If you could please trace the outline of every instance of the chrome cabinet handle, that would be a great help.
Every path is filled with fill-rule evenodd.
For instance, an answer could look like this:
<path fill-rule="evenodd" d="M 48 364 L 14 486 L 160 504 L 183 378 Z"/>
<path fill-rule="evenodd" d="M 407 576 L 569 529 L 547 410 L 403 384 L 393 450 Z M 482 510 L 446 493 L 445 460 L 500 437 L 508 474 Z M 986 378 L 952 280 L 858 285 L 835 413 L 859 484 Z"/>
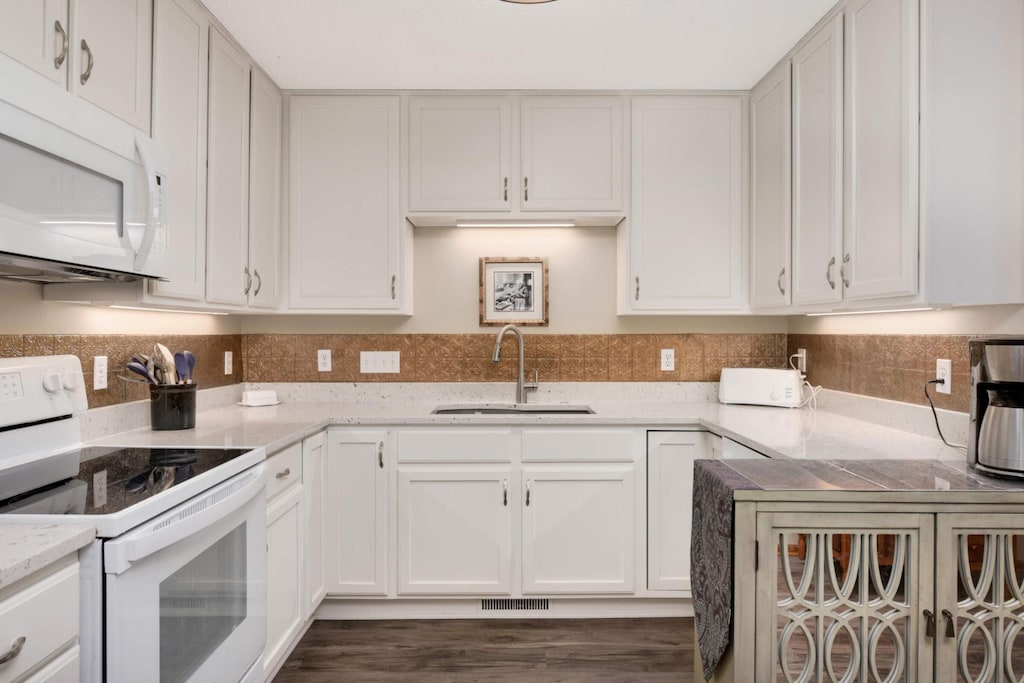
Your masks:
<path fill-rule="evenodd" d="M 528 177 L 524 177 L 524 202 L 529 200 L 528 179 Z"/>
<path fill-rule="evenodd" d="M 834 279 L 832 275 L 832 270 L 836 262 L 834 255 L 830 260 L 827 266 L 826 271 L 826 279 L 831 289 L 835 291 L 836 284 Z"/>
<path fill-rule="evenodd" d="M 396 276 L 392 274 L 391 281 L 391 288 L 390 288 L 392 300 L 396 300 Z"/>
<path fill-rule="evenodd" d="M 250 272 L 248 267 L 244 267 L 244 273 L 246 281 L 243 294 L 248 295 L 251 289 L 252 285 L 252 276 Z"/>
<path fill-rule="evenodd" d="M 18 636 L 12 643 L 8 651 L 2 655 L 0 655 L 0 665 L 4 664 L 12 660 L 20 654 L 26 641 L 26 636 Z"/>
<path fill-rule="evenodd" d="M 926 626 L 925 633 L 927 637 L 934 638 L 936 633 L 935 624 L 935 615 L 931 610 L 926 609 L 922 612 L 926 620 Z"/>
<path fill-rule="evenodd" d="M 849 253 L 844 255 L 841 267 L 840 268 L 840 273 L 844 288 L 849 288 L 850 284 L 849 280 L 847 276 L 846 267 L 850 262 L 851 258 Z"/>
<path fill-rule="evenodd" d="M 377 452 L 378 458 L 379 468 L 384 469 L 383 452 L 383 442 L 379 442 L 378 445 L 378 454 Z"/>
<path fill-rule="evenodd" d="M 946 621 L 945 637 L 950 638 L 956 638 L 956 633 L 955 618 L 949 609 L 942 609 L 941 612 Z"/>
<path fill-rule="evenodd" d="M 291 468 L 285 468 L 284 470 L 277 473 L 276 476 L 277 479 L 282 479 L 287 477 L 291 474 L 290 469 Z"/>
<path fill-rule="evenodd" d="M 254 296 L 258 296 L 261 290 L 262 286 L 262 279 L 259 273 L 258 274 L 258 269 L 254 269 L 254 275 L 256 279 L 256 287 L 254 292 Z"/>
<path fill-rule="evenodd" d="M 531 491 L 531 486 L 532 482 L 528 479 L 526 483 L 526 488 L 525 505 L 530 507 Z"/>
<path fill-rule="evenodd" d="M 638 276 L 636 277 L 635 278 L 635 300 L 639 300 L 640 285 L 640 281 Z"/>
<path fill-rule="evenodd" d="M 87 60 L 87 65 L 85 70 L 80 77 L 80 82 L 82 85 L 86 84 L 90 77 L 94 64 L 93 54 L 85 39 L 81 39 L 81 49 L 86 54 Z"/>
<path fill-rule="evenodd" d="M 503 189 L 503 201 L 508 201 L 508 178 L 504 176 Z"/>
<path fill-rule="evenodd" d="M 502 495 L 503 506 L 508 506 L 508 484 L 507 479 L 502 481 L 503 491 L 503 497 Z"/>
<path fill-rule="evenodd" d="M 784 295 L 787 293 L 783 285 L 782 279 L 786 272 L 786 268 L 784 266 L 780 271 L 777 280 L 777 286 L 781 294 Z"/>
<path fill-rule="evenodd" d="M 54 22 L 54 28 L 61 41 L 61 50 L 57 57 L 54 60 L 54 68 L 59 70 L 66 59 L 69 48 L 69 38 L 59 20 Z"/>

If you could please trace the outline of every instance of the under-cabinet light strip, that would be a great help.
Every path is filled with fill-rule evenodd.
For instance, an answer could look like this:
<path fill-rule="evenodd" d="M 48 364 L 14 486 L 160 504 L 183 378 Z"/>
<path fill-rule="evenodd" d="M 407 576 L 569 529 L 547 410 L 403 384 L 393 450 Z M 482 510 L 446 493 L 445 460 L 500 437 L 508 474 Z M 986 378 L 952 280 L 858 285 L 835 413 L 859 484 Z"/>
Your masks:
<path fill-rule="evenodd" d="M 154 312 L 184 314 L 207 315 L 225 316 L 230 314 L 225 312 L 172 309 L 152 308 L 148 307 L 121 305 L 112 305 L 108 308 Z"/>
<path fill-rule="evenodd" d="M 804 314 L 808 317 L 837 316 L 848 315 L 858 315 L 907 312 L 930 311 L 938 309 L 930 307 L 918 307 L 914 308 L 893 309 L 875 310 L 849 311 L 813 313 Z"/>

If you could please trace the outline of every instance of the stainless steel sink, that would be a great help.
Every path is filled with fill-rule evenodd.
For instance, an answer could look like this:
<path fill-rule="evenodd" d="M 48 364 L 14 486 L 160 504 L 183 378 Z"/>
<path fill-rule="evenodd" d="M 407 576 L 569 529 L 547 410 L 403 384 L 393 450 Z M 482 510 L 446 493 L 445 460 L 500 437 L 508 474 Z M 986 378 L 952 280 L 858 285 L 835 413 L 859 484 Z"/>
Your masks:
<path fill-rule="evenodd" d="M 570 414 L 593 414 L 594 412 L 589 406 L 583 405 L 553 404 L 504 404 L 485 403 L 481 404 L 466 404 L 438 405 L 431 414 L 446 415 L 538 415 L 547 414 L 551 415 Z"/>

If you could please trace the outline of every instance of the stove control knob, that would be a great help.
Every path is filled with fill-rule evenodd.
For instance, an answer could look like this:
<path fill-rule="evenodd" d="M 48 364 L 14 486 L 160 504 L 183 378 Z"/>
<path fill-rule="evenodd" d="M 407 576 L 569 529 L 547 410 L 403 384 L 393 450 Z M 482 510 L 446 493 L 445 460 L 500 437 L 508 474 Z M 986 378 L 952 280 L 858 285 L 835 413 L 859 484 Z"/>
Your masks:
<path fill-rule="evenodd" d="M 778 391 L 771 391 L 770 395 L 770 399 L 774 401 L 777 401 L 781 399 L 781 396 Z"/>
<path fill-rule="evenodd" d="M 61 388 L 61 378 L 59 374 L 49 374 L 44 377 L 43 384 L 44 389 L 49 393 L 53 394 L 58 392 Z"/>
<path fill-rule="evenodd" d="M 62 383 L 65 390 L 73 392 L 82 386 L 81 376 L 72 372 L 71 374 L 64 374 L 62 377 Z"/>

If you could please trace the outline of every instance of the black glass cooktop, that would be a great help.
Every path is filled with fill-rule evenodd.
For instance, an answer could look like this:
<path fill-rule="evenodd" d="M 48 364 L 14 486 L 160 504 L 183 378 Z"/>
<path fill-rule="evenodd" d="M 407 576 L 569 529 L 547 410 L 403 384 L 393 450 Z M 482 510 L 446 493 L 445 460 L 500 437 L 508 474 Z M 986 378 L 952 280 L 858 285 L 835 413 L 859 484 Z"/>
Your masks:
<path fill-rule="evenodd" d="M 73 479 L 61 481 L 0 504 L 0 514 L 8 513 L 45 512 L 52 514 L 80 514 L 101 515 L 119 512 L 240 456 L 251 449 L 198 448 L 86 447 L 79 451 L 79 472 Z M 42 510 L 47 505 L 54 509 Z"/>

